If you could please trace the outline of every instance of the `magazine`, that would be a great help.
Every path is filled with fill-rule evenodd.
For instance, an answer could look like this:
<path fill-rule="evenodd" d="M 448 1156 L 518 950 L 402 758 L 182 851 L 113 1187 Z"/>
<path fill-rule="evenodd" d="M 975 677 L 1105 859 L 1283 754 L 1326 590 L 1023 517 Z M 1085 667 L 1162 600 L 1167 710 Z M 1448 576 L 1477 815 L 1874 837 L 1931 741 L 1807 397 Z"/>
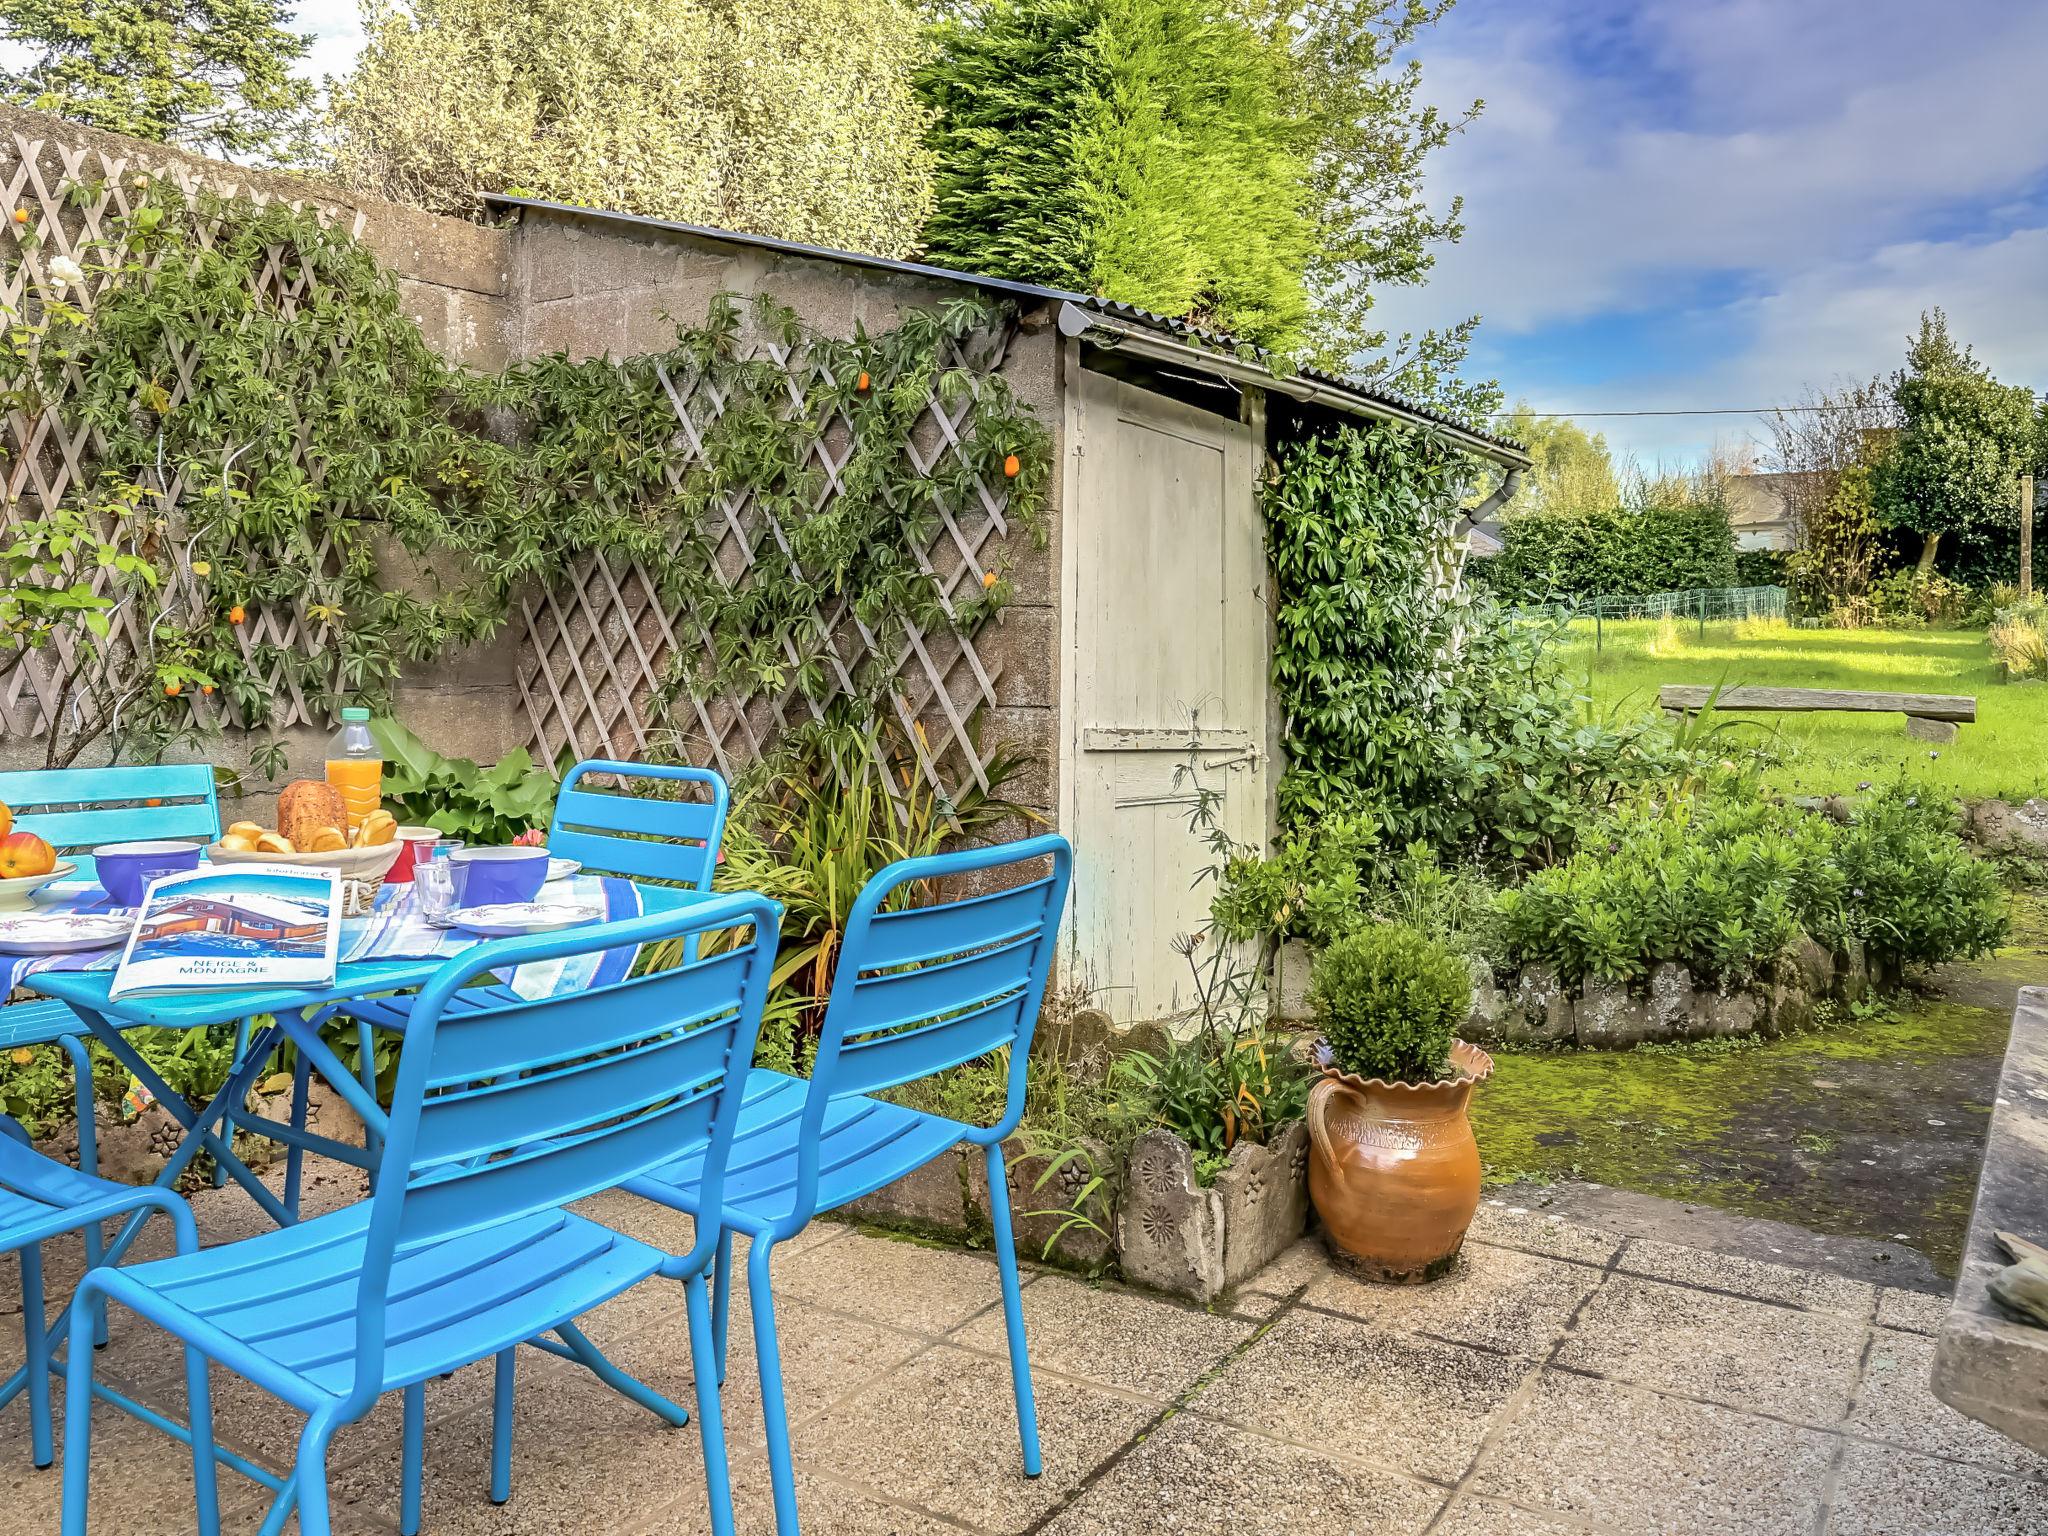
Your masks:
<path fill-rule="evenodd" d="M 234 864 L 163 876 L 150 884 L 120 960 L 109 995 L 115 999 L 224 987 L 324 987 L 335 978 L 342 906 L 339 874 L 335 870 L 264 864 Z"/>

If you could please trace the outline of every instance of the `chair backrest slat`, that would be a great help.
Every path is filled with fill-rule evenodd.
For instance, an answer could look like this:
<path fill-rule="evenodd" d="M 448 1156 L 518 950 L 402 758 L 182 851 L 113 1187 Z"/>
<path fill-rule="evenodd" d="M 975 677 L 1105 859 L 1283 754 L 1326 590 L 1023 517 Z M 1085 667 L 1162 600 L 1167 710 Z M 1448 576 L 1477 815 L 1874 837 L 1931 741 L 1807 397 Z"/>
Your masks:
<path fill-rule="evenodd" d="M 1021 1120 L 1028 1051 L 1042 1001 L 1071 877 L 1072 850 L 1064 838 L 1048 835 L 1000 846 L 898 861 L 877 873 L 860 892 L 846 925 L 807 1096 L 799 1147 L 794 1208 L 777 1227 L 781 1236 L 804 1225 L 816 1209 L 819 1134 L 831 1099 L 899 1085 L 1006 1047 L 1010 1048 L 1006 1108 L 994 1125 L 972 1132 L 974 1139 L 1000 1140 Z M 1000 889 L 913 908 L 899 903 L 913 889 L 972 879 L 995 882 Z"/>
<path fill-rule="evenodd" d="M 727 785 L 716 772 L 692 767 L 591 760 L 576 764 L 565 777 L 558 795 L 549 837 L 549 850 L 558 857 L 576 859 L 593 872 L 664 881 L 710 890 L 729 804 Z M 601 793 L 585 785 L 586 778 L 599 774 L 615 776 L 625 787 L 676 786 L 696 798 L 676 799 L 626 793 Z"/>
<path fill-rule="evenodd" d="M 0 802 L 12 808 L 16 829 L 37 833 L 61 852 L 74 853 L 107 843 L 140 840 L 215 840 L 221 832 L 215 776 L 208 765 L 183 764 L 52 770 L 0 771 Z"/>
<path fill-rule="evenodd" d="M 410 1014 L 394 1090 L 382 1172 L 374 1195 L 357 1311 L 355 1407 L 366 1409 L 380 1378 L 391 1262 L 399 1249 L 460 1236 L 566 1205 L 684 1156 L 702 1153 L 707 1200 L 718 1199 L 774 961 L 781 909 L 763 896 L 738 893 L 699 899 L 602 927 L 482 944 L 449 961 L 421 991 Z M 681 939 L 685 963 L 605 987 L 443 1017 L 451 996 L 476 977 L 535 962 Z M 703 934 L 727 933 L 731 945 L 712 956 L 695 958 Z M 706 1228 L 699 1242 L 716 1242 L 715 1228 Z"/>

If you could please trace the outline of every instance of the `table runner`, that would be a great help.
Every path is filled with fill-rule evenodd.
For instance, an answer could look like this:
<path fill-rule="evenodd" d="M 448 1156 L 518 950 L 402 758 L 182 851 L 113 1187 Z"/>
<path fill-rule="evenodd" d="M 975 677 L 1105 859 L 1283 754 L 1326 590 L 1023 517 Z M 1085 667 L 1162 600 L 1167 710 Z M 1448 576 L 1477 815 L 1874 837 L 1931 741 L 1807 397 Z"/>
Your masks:
<path fill-rule="evenodd" d="M 370 915 L 342 919 L 337 958 L 342 965 L 371 959 L 450 957 L 483 941 L 474 934 L 430 926 L 418 912 L 411 883 L 385 885 Z M 519 967 L 510 983 L 520 995 L 533 998 L 624 980 L 637 951 L 630 946 Z M 640 893 L 629 879 L 580 875 L 546 883 L 537 901 L 547 905 L 581 906 L 602 912 L 606 923 L 641 914 Z M 54 956 L 0 955 L 0 1000 L 27 976 L 46 970 L 105 970 L 118 964 L 120 944 L 107 949 Z M 110 910 L 109 898 L 99 885 L 73 882 L 45 888 L 40 910 L 86 912 Z"/>

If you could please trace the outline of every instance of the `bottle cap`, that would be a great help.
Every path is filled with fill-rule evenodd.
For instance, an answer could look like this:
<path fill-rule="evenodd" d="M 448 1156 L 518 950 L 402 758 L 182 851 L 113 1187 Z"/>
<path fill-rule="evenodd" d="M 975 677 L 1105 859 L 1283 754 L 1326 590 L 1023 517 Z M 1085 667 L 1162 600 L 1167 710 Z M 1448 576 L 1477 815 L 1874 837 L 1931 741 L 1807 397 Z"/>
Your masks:
<path fill-rule="evenodd" d="M 370 717 L 370 712 L 367 708 L 359 707 L 346 707 L 341 710 L 341 717 L 344 722 L 366 722 Z"/>

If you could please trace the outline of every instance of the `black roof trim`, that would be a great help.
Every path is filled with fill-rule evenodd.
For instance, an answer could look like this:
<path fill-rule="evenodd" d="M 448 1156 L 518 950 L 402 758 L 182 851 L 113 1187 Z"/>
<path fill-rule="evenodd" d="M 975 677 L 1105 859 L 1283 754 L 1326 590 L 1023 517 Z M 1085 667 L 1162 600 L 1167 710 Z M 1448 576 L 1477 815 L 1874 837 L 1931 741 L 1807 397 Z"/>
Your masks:
<path fill-rule="evenodd" d="M 679 233 L 711 241 L 904 276 L 953 283 L 1040 302 L 1068 303 L 1202 347 L 1255 361 L 1268 372 L 1277 374 L 1270 351 L 1224 333 L 1156 314 L 1128 303 L 1046 286 L 964 272 L 952 269 L 688 223 L 506 194 L 485 194 L 484 201 L 492 207 L 550 212 Z M 1526 456 L 1521 444 L 1389 391 L 1319 369 L 1305 367 L 1291 370 L 1296 376 L 1317 382 L 1340 396 L 1328 403 L 1342 410 L 1342 395 L 1353 395 L 1362 403 L 1411 418 L 1420 425 L 1449 427 L 1495 445 L 1513 455 Z"/>

